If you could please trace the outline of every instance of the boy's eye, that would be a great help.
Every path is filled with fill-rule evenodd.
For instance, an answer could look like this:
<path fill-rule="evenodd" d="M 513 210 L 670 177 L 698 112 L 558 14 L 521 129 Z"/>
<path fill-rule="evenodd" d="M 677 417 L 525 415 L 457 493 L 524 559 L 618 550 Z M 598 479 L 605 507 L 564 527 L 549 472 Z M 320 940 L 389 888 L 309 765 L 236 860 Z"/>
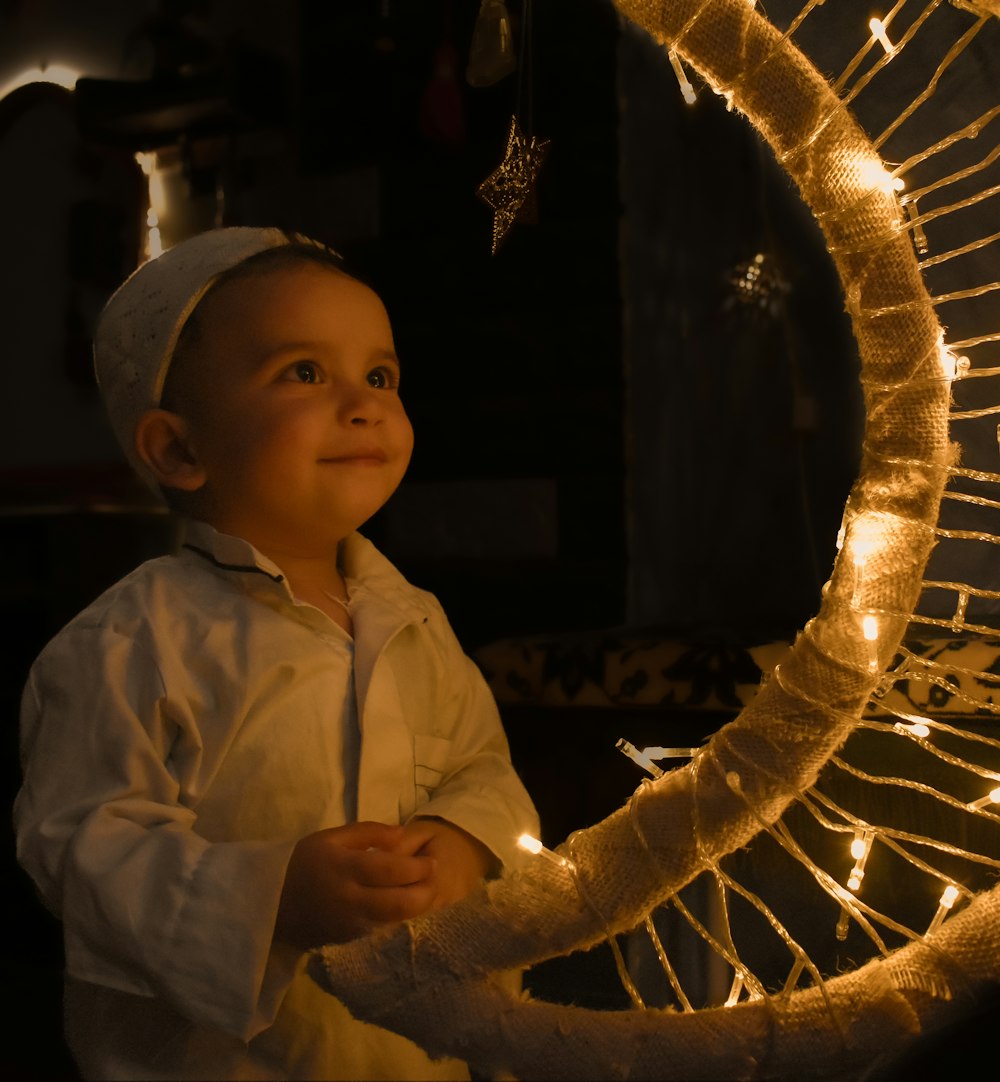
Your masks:
<path fill-rule="evenodd" d="M 394 369 L 386 366 L 380 366 L 368 372 L 367 379 L 370 386 L 379 389 L 395 389 L 398 385 L 399 381 L 398 374 Z"/>
<path fill-rule="evenodd" d="M 321 381 L 319 369 L 315 363 L 307 361 L 300 361 L 291 366 L 288 371 L 289 377 L 296 381 L 309 384 L 317 383 Z"/>

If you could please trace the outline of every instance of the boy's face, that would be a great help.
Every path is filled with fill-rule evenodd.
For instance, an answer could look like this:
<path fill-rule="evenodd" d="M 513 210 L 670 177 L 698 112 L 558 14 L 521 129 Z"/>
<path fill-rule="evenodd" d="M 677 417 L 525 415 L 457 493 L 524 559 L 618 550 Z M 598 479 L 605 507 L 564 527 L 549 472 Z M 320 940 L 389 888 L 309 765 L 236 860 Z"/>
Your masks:
<path fill-rule="evenodd" d="M 373 515 L 396 489 L 408 465 L 413 445 L 412 429 L 398 394 L 399 370 L 388 315 L 376 294 L 358 281 L 330 269 L 305 263 L 238 278 L 221 286 L 205 300 L 199 314 L 199 332 L 189 354 L 180 360 L 181 396 L 192 449 L 206 479 L 196 496 L 198 514 L 222 531 L 242 536 L 276 559 L 283 553 L 321 554 Z"/>

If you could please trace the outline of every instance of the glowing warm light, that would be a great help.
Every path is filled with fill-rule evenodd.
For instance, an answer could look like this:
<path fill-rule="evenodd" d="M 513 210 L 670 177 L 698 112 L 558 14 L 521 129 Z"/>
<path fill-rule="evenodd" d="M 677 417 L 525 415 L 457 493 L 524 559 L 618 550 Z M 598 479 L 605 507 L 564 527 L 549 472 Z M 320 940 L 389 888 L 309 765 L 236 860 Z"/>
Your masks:
<path fill-rule="evenodd" d="M 146 259 L 153 259 L 161 255 L 164 249 L 160 227 L 167 211 L 166 189 L 163 180 L 163 174 L 155 152 L 137 152 L 135 158 L 147 180 L 148 206 L 146 217 L 147 230 L 143 253 Z"/>
<path fill-rule="evenodd" d="M 857 163 L 857 171 L 859 184 L 866 189 L 878 189 L 888 194 L 902 190 L 905 185 L 901 178 L 893 177 L 880 160 L 872 158 L 860 158 Z"/>
<path fill-rule="evenodd" d="M 864 565 L 868 558 L 880 550 L 884 543 L 885 533 L 885 525 L 878 517 L 871 515 L 860 515 L 851 522 L 850 531 L 849 551 L 855 565 Z"/>
<path fill-rule="evenodd" d="M 572 862 L 545 847 L 541 841 L 529 834 L 525 833 L 518 838 L 517 845 L 533 855 L 543 857 L 551 863 L 562 869 L 573 869 Z"/>
<path fill-rule="evenodd" d="M 993 789 L 985 796 L 967 804 L 968 810 L 979 810 L 993 804 L 1000 804 L 1000 787 Z"/>
<path fill-rule="evenodd" d="M 930 730 L 929 726 L 921 722 L 915 722 L 909 723 L 897 722 L 893 727 L 897 731 L 923 739 L 930 735 Z"/>
<path fill-rule="evenodd" d="M 22 72 L 0 88 L 0 100 L 16 90 L 35 83 L 47 83 L 57 85 L 68 90 L 73 90 L 82 73 L 65 65 L 55 64 L 28 69 Z"/>
<path fill-rule="evenodd" d="M 871 831 L 857 831 L 851 843 L 850 852 L 856 862 L 848 878 L 847 885 L 850 890 L 855 892 L 859 890 L 865 874 L 865 866 L 871 850 L 873 835 Z"/>
<path fill-rule="evenodd" d="M 951 909 L 958 896 L 958 889 L 952 885 L 947 885 L 943 892 L 939 904 L 946 909 Z"/>
<path fill-rule="evenodd" d="M 887 35 L 885 25 L 881 19 L 877 18 L 872 18 L 869 23 L 870 29 L 874 37 L 882 46 L 887 54 L 893 53 L 895 48 Z"/>
<path fill-rule="evenodd" d="M 959 891 L 955 886 L 949 884 L 944 889 L 940 898 L 938 908 L 927 930 L 927 934 L 933 933 L 941 924 L 953 906 L 958 897 Z"/>
<path fill-rule="evenodd" d="M 966 356 L 956 356 L 942 341 L 939 346 L 941 366 L 945 379 L 952 381 L 962 378 L 967 372 L 971 365 L 970 359 Z"/>
<path fill-rule="evenodd" d="M 541 841 L 524 832 L 517 840 L 517 845 L 521 848 L 534 855 L 540 854 L 544 848 Z"/>
<path fill-rule="evenodd" d="M 864 637 L 868 642 L 873 642 L 877 641 L 879 632 L 879 626 L 877 618 L 872 615 L 863 616 L 862 625 Z"/>

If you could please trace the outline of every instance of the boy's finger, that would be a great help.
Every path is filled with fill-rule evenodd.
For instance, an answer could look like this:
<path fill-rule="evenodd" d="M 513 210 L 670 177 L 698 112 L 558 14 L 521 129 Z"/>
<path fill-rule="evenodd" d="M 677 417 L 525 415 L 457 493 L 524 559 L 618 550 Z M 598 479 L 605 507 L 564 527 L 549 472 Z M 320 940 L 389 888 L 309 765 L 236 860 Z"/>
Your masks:
<path fill-rule="evenodd" d="M 434 822 L 429 820 L 414 820 L 404 827 L 393 848 L 394 852 L 403 855 L 414 855 L 436 836 L 437 830 Z"/>
<path fill-rule="evenodd" d="M 375 849 L 390 849 L 398 845 L 405 829 L 401 826 L 369 821 L 362 821 L 331 829 L 331 836 L 335 837 L 336 842 L 346 848 L 362 850 Z"/>
<path fill-rule="evenodd" d="M 405 886 L 381 888 L 369 888 L 362 893 L 362 906 L 369 920 L 379 924 L 394 923 L 414 918 L 428 911 L 435 900 L 435 887 L 427 882 Z"/>
<path fill-rule="evenodd" d="M 354 854 L 354 879 L 360 886 L 383 889 L 421 884 L 433 878 L 436 862 L 430 857 L 389 853 L 379 850 L 373 850 Z"/>

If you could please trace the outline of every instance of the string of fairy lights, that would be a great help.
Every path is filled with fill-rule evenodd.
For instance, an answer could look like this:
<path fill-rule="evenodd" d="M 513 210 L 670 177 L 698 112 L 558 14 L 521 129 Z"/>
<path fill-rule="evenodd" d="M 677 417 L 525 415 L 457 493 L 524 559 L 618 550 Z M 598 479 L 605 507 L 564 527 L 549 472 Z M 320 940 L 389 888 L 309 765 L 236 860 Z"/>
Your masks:
<path fill-rule="evenodd" d="M 896 513 L 848 503 L 837 546 L 850 586 L 837 600 L 853 617 L 875 685 L 865 717 L 853 721 L 858 731 L 906 739 L 926 756 L 967 777 L 980 795 L 961 796 L 913 776 L 872 773 L 834 753 L 828 770 L 874 788 L 929 799 L 995 828 L 1000 827 L 1000 740 L 974 728 L 961 727 L 905 709 L 921 687 L 944 696 L 975 721 L 995 721 L 1000 711 L 1000 675 L 919 656 L 903 642 L 892 643 L 886 658 L 886 628 L 925 625 L 957 634 L 1000 637 L 995 627 L 968 618 L 970 600 L 1000 601 L 1000 592 L 992 586 L 932 579 L 922 581 L 922 591 L 950 592 L 956 600 L 951 618 L 882 605 L 877 587 L 878 557 L 902 527 L 933 534 L 937 542 L 1000 544 L 994 532 L 915 523 Z M 907 941 L 932 936 L 958 905 L 975 894 L 955 869 L 955 862 L 1000 871 L 1000 834 L 978 849 L 922 834 L 910 824 L 895 825 L 853 812 L 815 785 L 794 796 L 794 801 L 828 836 L 841 837 L 850 863 L 835 875 L 797 841 L 785 815 L 774 824 L 761 819 L 761 831 L 804 868 L 838 909 L 830 935 L 843 944 L 855 923 L 883 956 L 892 950 L 880 927 Z M 1000 194 L 1000 185 L 985 185 L 976 193 L 940 203 L 948 189 L 983 173 L 1000 157 L 1000 141 L 975 161 L 952 169 L 908 192 L 905 179 L 920 166 L 923 172 L 958 144 L 977 139 L 1000 114 L 998 105 L 897 165 L 863 156 L 855 164 L 860 204 L 873 189 L 896 200 L 899 213 L 893 228 L 910 235 L 921 272 L 966 257 L 1000 241 L 1000 232 L 991 232 L 946 251 L 933 252 L 926 229 L 952 215 Z M 791 962 L 781 995 L 796 988 L 806 973 L 816 985 L 824 978 L 767 902 L 726 873 L 718 861 L 705 864 L 723 901 L 723 920 L 704 921 L 676 893 L 666 900 L 733 973 L 723 1007 L 765 996 L 765 987 L 742 960 L 725 918 L 725 897 L 738 896 L 756 910 L 790 951 Z M 844 110 L 913 42 L 943 0 L 933 0 L 901 26 L 906 0 L 900 0 L 884 15 L 870 18 L 868 38 L 832 85 Z M 911 375 L 883 382 L 870 373 L 862 379 L 872 410 L 924 381 L 936 381 L 950 389 L 957 381 L 999 377 L 1000 367 L 976 362 L 1000 341 L 999 331 L 985 329 L 958 342 L 938 338 L 934 366 L 919 357 Z M 901 862 L 937 884 L 936 905 L 922 928 L 913 928 L 865 903 L 866 888 L 888 860 Z M 961 0 L 953 3 L 975 19 L 944 53 L 923 89 L 870 144 L 878 151 L 933 97 L 943 77 L 998 12 L 995 0 Z M 980 485 L 1000 485 L 1000 473 L 888 454 L 875 447 L 866 451 L 887 466 L 941 470 L 949 476 L 943 499 L 989 510 L 1000 510 L 1000 499 L 953 489 L 953 481 L 971 480 Z M 623 737 L 616 747 L 649 775 L 630 800 L 630 808 L 642 800 L 646 787 L 673 767 L 699 756 L 698 748 L 637 747 Z M 651 915 L 642 924 L 680 1010 L 696 1011 Z M 930 309 L 986 298 L 1000 290 L 1000 280 L 927 296 Z M 665 45 L 684 102 L 694 106 L 699 96 L 677 47 Z M 870 324 L 898 311 L 899 305 L 864 307 L 848 286 L 847 303 L 856 324 Z M 547 850 L 534 838 L 520 841 L 582 887 L 573 858 Z M 949 408 L 949 425 L 1000 414 L 1000 403 L 972 409 Z M 774 45 L 776 52 L 824 1 L 810 0 Z M 644 1003 L 612 938 L 619 974 L 635 1006 Z M 732 88 L 711 86 L 733 108 Z M 740 773 L 730 770 L 725 782 L 738 792 Z M 700 9 L 674 39 L 681 42 L 700 14 Z M 963 690 L 960 679 L 979 684 L 974 696 Z M 788 690 L 808 702 L 810 696 L 798 685 Z M 763 262 L 763 254 L 745 269 L 748 276 Z M 874 49 L 882 54 L 858 75 Z M 943 741 L 971 748 L 959 755 Z M 761 70 L 771 57 L 759 58 L 753 70 Z M 782 682 L 780 664 L 769 677 Z M 922 212 L 932 195 L 939 203 Z M 901 684 L 910 696 L 893 693 Z M 572 854 L 572 837 L 562 849 Z M 842 663 L 857 663 L 853 652 Z"/>
<path fill-rule="evenodd" d="M 539 858 L 460 903 L 375 936 L 314 951 L 308 972 L 354 1014 L 417 1041 L 435 1055 L 459 1055 L 486 1073 L 538 1078 L 865 1077 L 923 1029 L 940 1028 L 1000 977 L 1000 757 L 996 611 L 995 560 L 962 556 L 995 551 L 1000 532 L 985 525 L 1000 506 L 991 420 L 998 413 L 996 292 L 995 261 L 973 257 L 1000 239 L 991 223 L 971 238 L 957 216 L 1000 195 L 992 178 L 999 111 L 967 98 L 967 122 L 943 136 L 923 111 L 1000 13 L 1000 0 L 902 0 L 857 28 L 860 47 L 833 78 L 822 73 L 792 35 L 823 42 L 826 19 L 843 35 L 844 6 L 807 0 L 783 31 L 751 0 L 614 0 L 618 10 L 666 47 L 684 100 L 694 105 L 702 82 L 757 129 L 821 225 L 858 341 L 866 420 L 859 472 L 844 513 L 838 553 L 818 611 L 738 716 L 698 748 L 639 747 L 623 737 L 617 747 L 647 774 L 623 807 L 549 851 L 536 838 L 523 841 Z M 603 1012 L 523 1000 L 504 992 L 490 976 L 608 942 L 633 1005 L 651 997 L 627 952 L 643 930 L 677 1009 Z M 890 125 L 878 108 L 869 135 L 861 120 L 865 107 L 895 85 L 920 87 Z M 678 927 L 707 951 L 693 962 L 676 950 Z M 932 556 L 955 553 L 957 572 L 938 573 Z M 707 972 L 720 979 L 707 997 L 696 979 Z M 944 265 L 961 279 L 956 286 L 937 272 Z"/>

